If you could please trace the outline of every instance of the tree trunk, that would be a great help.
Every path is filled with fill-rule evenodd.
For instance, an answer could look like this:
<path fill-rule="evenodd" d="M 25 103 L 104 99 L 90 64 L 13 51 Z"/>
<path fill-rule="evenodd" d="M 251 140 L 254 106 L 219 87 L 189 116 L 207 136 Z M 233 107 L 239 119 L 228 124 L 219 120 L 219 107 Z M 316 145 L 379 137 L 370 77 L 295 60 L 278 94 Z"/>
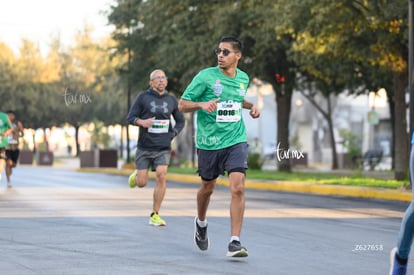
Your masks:
<path fill-rule="evenodd" d="M 309 96 L 302 92 L 301 93 L 302 95 L 307 98 L 312 105 L 317 109 L 326 120 L 328 125 L 329 135 L 330 142 L 332 151 L 332 162 L 331 169 L 336 170 L 334 169 L 338 169 L 338 158 L 336 148 L 336 140 L 334 134 L 334 129 L 332 117 L 332 106 L 329 92 L 327 95 L 323 95 L 323 97 L 326 101 L 327 105 L 327 109 L 326 111 L 316 102 L 312 96 Z"/>
<path fill-rule="evenodd" d="M 45 147 L 45 152 L 49 152 L 49 138 L 47 134 L 47 128 L 43 128 L 44 143 Z"/>
<path fill-rule="evenodd" d="M 402 180 L 406 179 L 407 175 L 408 167 L 408 156 L 409 148 L 408 144 L 407 123 L 407 117 L 406 112 L 407 106 L 405 100 L 405 89 L 407 81 L 407 73 L 403 72 L 399 73 L 395 72 L 393 76 L 394 94 L 395 111 L 394 114 L 395 136 L 394 134 L 395 141 L 395 145 L 394 149 L 395 153 L 395 174 L 394 176 L 396 180 Z"/>
<path fill-rule="evenodd" d="M 79 157 L 80 148 L 79 139 L 79 130 L 80 126 L 81 125 L 77 124 L 75 126 L 75 134 L 76 148 L 76 152 L 75 156 L 78 157 Z"/>
<path fill-rule="evenodd" d="M 390 150 L 391 162 L 391 170 L 394 170 L 395 172 L 395 122 L 395 103 L 393 99 L 393 94 L 392 92 L 387 90 L 387 95 L 389 106 L 391 130 L 391 146 Z"/>
<path fill-rule="evenodd" d="M 124 158 L 124 137 L 125 139 L 124 135 L 124 131 L 125 127 L 129 127 L 122 124 L 121 125 L 121 130 L 120 147 L 119 149 L 120 153 L 120 157 L 123 158 Z"/>
<path fill-rule="evenodd" d="M 291 103 L 292 93 L 288 92 L 286 93 L 280 92 L 282 93 L 276 93 L 277 117 L 277 143 L 278 149 L 282 152 L 287 152 L 290 146 L 289 141 L 289 122 L 291 107 Z M 286 158 L 281 158 L 279 162 L 278 167 L 279 171 L 286 171 L 291 172 L 291 166 L 290 159 Z M 282 89 L 283 92 L 283 86 Z"/>
<path fill-rule="evenodd" d="M 333 170 L 338 169 L 338 161 L 336 147 L 336 142 L 334 134 L 334 128 L 332 118 L 332 109 L 331 102 L 329 94 L 327 98 L 327 108 L 326 119 L 329 127 L 330 139 L 332 151 L 332 164 L 331 169 Z"/>

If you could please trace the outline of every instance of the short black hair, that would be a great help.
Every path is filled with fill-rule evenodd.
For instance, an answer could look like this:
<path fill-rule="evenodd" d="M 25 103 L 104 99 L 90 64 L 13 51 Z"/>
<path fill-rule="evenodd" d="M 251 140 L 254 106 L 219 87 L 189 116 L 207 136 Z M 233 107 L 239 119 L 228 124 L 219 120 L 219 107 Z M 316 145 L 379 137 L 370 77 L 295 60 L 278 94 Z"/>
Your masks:
<path fill-rule="evenodd" d="M 16 115 L 14 111 L 13 110 L 9 110 L 5 113 L 9 114 L 13 114 Z"/>
<path fill-rule="evenodd" d="M 219 43 L 226 42 L 227 42 L 232 44 L 234 50 L 242 52 L 243 50 L 243 45 L 242 41 L 237 38 L 233 36 L 223 36 L 219 41 Z"/>

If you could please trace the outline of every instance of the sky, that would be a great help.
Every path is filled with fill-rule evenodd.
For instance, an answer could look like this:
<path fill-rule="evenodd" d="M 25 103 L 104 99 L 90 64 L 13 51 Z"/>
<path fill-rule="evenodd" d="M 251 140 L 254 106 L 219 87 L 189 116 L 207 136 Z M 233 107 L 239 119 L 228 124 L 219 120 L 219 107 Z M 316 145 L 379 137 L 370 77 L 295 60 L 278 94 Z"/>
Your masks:
<path fill-rule="evenodd" d="M 18 53 L 23 38 L 27 39 L 37 44 L 43 53 L 47 53 L 52 37 L 60 36 L 62 43 L 66 46 L 70 46 L 75 35 L 86 24 L 94 26 L 93 37 L 98 39 L 106 36 L 110 34 L 112 27 L 108 26 L 106 16 L 101 14 L 104 11 L 108 11 L 111 3 L 113 4 L 115 0 L 14 0 L 0 0 L 0 41 L 6 44 L 16 53 Z"/>

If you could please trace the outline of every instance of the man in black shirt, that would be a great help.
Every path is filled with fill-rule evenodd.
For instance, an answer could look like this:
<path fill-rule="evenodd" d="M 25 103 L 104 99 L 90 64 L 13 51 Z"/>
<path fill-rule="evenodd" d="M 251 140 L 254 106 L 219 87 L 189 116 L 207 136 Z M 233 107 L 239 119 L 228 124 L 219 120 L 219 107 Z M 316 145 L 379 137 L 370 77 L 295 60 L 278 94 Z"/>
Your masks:
<path fill-rule="evenodd" d="M 166 187 L 166 179 L 167 171 L 171 154 L 171 140 L 184 128 L 185 120 L 183 115 L 178 109 L 178 100 L 166 90 L 168 80 L 163 70 L 156 69 L 150 75 L 150 88 L 137 96 L 128 114 L 128 122 L 133 125 L 139 126 L 139 133 L 135 163 L 136 169 L 129 178 L 129 184 L 131 188 L 146 186 L 148 181 L 148 169 L 151 167 L 156 173 L 156 183 L 153 196 L 153 211 L 150 216 L 149 224 L 156 226 L 165 226 L 166 222 L 160 217 L 158 213 L 165 195 Z M 172 125 L 171 116 L 175 119 L 175 126 Z"/>

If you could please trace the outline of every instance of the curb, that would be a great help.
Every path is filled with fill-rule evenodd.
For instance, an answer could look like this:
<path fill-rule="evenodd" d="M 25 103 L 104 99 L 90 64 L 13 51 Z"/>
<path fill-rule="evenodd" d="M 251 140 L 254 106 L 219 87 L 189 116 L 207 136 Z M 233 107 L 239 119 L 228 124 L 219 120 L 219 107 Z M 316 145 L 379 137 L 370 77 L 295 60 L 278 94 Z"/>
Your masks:
<path fill-rule="evenodd" d="M 302 182 L 274 181 L 260 181 L 245 179 L 245 187 L 251 189 L 275 191 L 301 193 L 308 193 L 317 195 L 336 196 L 384 200 L 388 200 L 406 202 L 411 202 L 412 199 L 412 195 L 411 191 L 400 189 L 398 190 L 382 188 L 357 187 L 353 186 L 327 185 L 310 184 Z M 117 175 L 123 175 L 128 176 L 132 173 L 133 169 L 123 169 L 97 168 L 81 168 L 76 171 L 94 173 L 101 173 Z M 166 175 L 168 180 L 196 184 L 200 184 L 200 179 L 197 175 L 177 174 L 170 173 Z M 217 178 L 217 185 L 227 186 L 229 185 L 228 178 Z M 149 172 L 149 178 L 155 178 L 155 172 Z"/>

